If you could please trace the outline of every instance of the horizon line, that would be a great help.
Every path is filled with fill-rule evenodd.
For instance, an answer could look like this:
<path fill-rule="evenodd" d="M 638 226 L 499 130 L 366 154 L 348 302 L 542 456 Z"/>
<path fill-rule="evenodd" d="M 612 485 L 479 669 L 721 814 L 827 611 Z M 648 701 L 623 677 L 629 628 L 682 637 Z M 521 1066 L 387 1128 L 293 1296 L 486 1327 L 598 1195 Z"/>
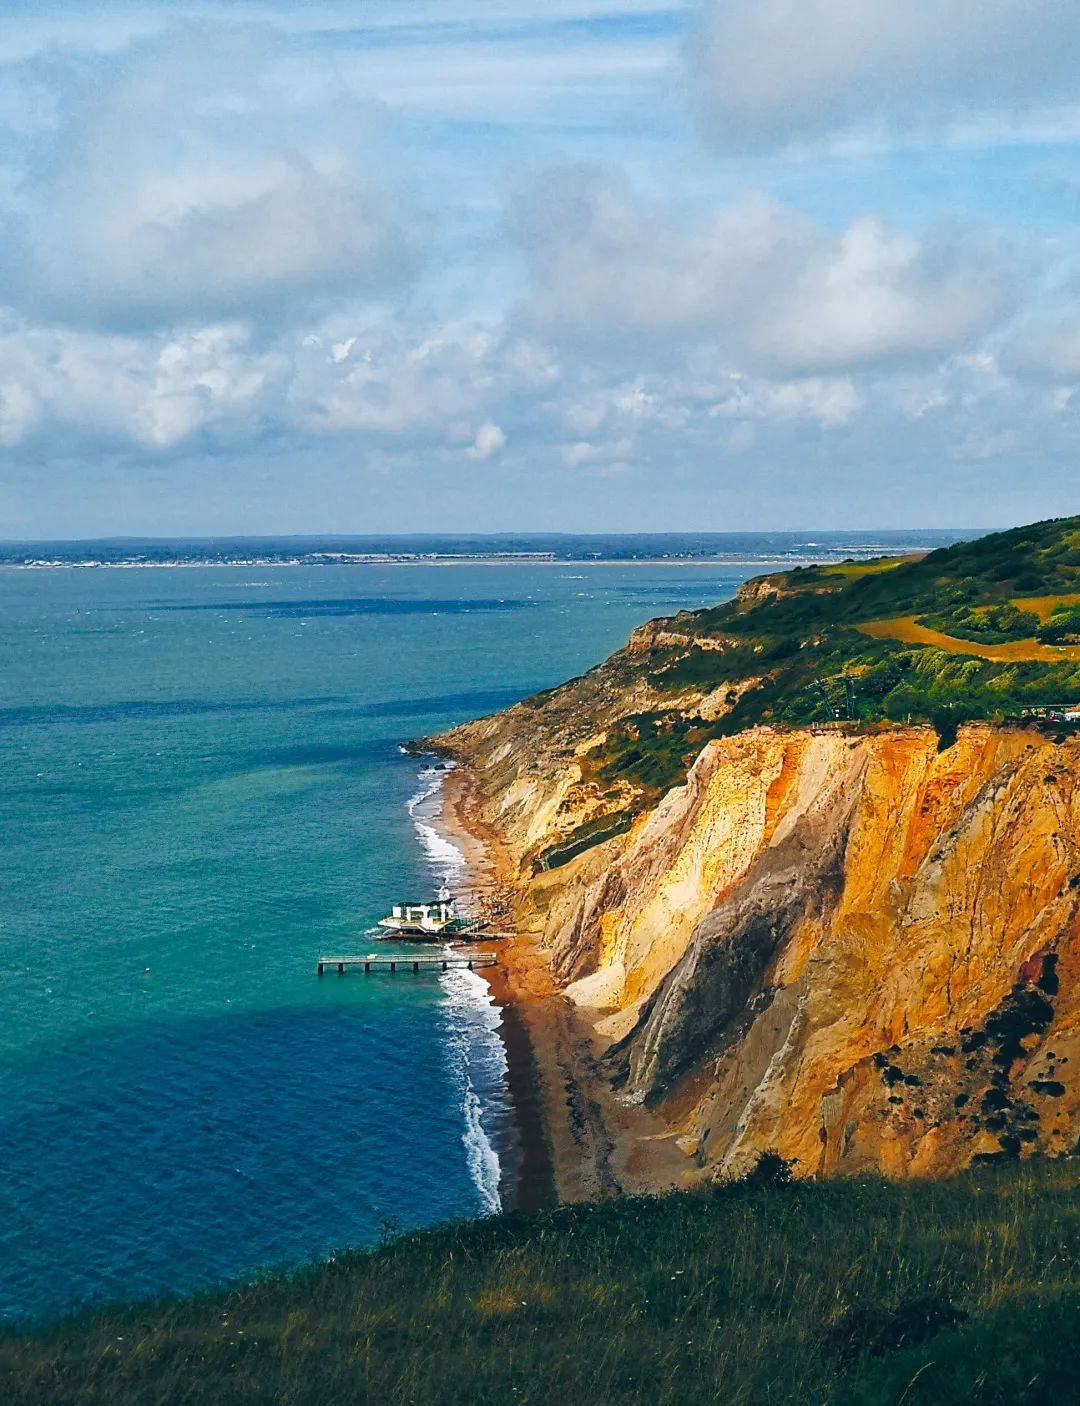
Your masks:
<path fill-rule="evenodd" d="M 431 540 L 521 538 L 527 539 L 652 538 L 719 538 L 752 535 L 792 536 L 810 534 L 856 535 L 871 533 L 887 534 L 972 532 L 981 534 L 1010 529 L 993 527 L 907 525 L 899 527 L 874 526 L 851 528 L 827 527 L 647 530 L 623 529 L 592 531 L 503 529 L 495 530 L 333 532 L 294 532 L 137 534 L 133 533 L 95 535 L 86 537 L 57 535 L 47 536 L 0 538 L 0 548 L 45 544 L 151 543 L 245 541 L 296 541 Z"/>

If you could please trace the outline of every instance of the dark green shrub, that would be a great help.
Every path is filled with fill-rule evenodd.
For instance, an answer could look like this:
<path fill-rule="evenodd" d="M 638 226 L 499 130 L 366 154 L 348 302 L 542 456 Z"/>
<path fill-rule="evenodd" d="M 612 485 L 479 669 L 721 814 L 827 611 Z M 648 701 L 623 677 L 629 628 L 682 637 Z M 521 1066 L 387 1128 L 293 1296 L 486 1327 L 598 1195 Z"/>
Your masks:
<path fill-rule="evenodd" d="M 968 1315 L 939 1294 L 901 1300 L 896 1305 L 873 1304 L 854 1304 L 841 1312 L 826 1334 L 827 1343 L 841 1362 L 849 1363 L 867 1356 L 877 1356 L 922 1342 L 943 1329 L 965 1322 Z"/>

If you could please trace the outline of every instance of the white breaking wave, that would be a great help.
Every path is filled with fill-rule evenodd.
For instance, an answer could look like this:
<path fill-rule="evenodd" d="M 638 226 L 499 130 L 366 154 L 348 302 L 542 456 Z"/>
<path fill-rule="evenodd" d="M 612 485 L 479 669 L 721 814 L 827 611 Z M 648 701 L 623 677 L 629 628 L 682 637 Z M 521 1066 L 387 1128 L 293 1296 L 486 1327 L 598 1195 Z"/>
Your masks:
<path fill-rule="evenodd" d="M 501 1017 L 486 982 L 476 973 L 458 969 L 439 974 L 445 998 L 442 1014 L 446 1029 L 446 1045 L 452 1078 L 459 1093 L 464 1120 L 462 1136 L 468 1170 L 479 1195 L 483 1215 L 497 1213 L 501 1208 L 501 1163 L 485 1124 L 486 1113 L 506 1101 L 507 1058 L 499 1032 Z"/>
<path fill-rule="evenodd" d="M 466 1092 L 465 1114 L 466 1128 L 463 1138 L 469 1171 L 480 1194 L 485 1214 L 497 1214 L 502 1208 L 500 1193 L 501 1165 L 497 1154 L 482 1125 L 480 1099 L 470 1084 Z"/>
<path fill-rule="evenodd" d="M 473 971 L 454 969 L 438 975 L 444 998 L 441 1012 L 446 1032 L 445 1047 L 463 1118 L 462 1138 L 468 1170 L 479 1196 L 482 1215 L 496 1214 L 502 1207 L 500 1192 L 501 1162 L 485 1124 L 488 1117 L 509 1104 L 506 1087 L 507 1057 L 499 1031 L 502 1019 L 486 981 Z M 406 805 L 433 878 L 452 887 L 466 879 L 465 855 L 435 828 L 442 813 L 442 789 L 447 767 L 425 767 L 420 774 L 420 787 Z"/>
<path fill-rule="evenodd" d="M 421 787 L 407 804 L 417 835 L 433 876 L 440 881 L 452 885 L 463 881 L 466 871 L 466 860 L 459 848 L 439 833 L 436 824 L 442 813 L 442 789 L 446 768 L 429 767 L 420 772 Z"/>
<path fill-rule="evenodd" d="M 501 1018 L 486 982 L 475 973 L 464 970 L 453 970 L 439 976 L 446 998 L 444 1009 L 452 1074 L 461 1096 L 464 1121 L 462 1136 L 468 1170 L 479 1193 L 483 1214 L 495 1214 L 501 1209 L 500 1185 L 501 1165 L 497 1152 L 484 1124 L 486 1107 L 504 1095 L 507 1061 L 499 1030 Z"/>

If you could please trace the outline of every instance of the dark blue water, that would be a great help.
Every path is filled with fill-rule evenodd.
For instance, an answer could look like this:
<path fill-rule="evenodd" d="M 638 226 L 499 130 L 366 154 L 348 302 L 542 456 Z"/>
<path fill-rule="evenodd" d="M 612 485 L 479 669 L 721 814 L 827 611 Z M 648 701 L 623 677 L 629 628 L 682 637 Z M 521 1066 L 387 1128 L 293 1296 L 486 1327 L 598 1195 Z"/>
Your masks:
<path fill-rule="evenodd" d="M 318 951 L 367 949 L 365 932 L 401 893 L 426 891 L 454 857 L 418 842 L 417 820 L 430 821 L 437 794 L 409 813 L 408 802 L 431 787 L 398 743 L 495 709 L 580 671 L 610 651 L 644 618 L 727 598 L 753 566 L 474 566 L 0 571 L 0 821 L 4 856 L 0 913 L 0 1317 L 51 1314 L 92 1300 L 191 1288 L 376 1239 L 383 1226 L 486 1213 L 499 1205 L 499 1163 L 514 1153 L 497 1014 L 479 977 L 315 979 Z"/>

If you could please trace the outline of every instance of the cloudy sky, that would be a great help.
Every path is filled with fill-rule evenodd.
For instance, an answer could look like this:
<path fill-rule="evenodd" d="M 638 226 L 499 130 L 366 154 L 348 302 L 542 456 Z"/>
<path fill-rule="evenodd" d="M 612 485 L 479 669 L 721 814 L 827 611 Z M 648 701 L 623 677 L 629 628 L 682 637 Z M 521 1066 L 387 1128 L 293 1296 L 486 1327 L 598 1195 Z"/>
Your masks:
<path fill-rule="evenodd" d="M 212 532 L 993 526 L 1077 510 L 1080 427 L 1080 6 L 1069 0 L 523 0 L 3 0 L 0 61 L 0 537 Z"/>

